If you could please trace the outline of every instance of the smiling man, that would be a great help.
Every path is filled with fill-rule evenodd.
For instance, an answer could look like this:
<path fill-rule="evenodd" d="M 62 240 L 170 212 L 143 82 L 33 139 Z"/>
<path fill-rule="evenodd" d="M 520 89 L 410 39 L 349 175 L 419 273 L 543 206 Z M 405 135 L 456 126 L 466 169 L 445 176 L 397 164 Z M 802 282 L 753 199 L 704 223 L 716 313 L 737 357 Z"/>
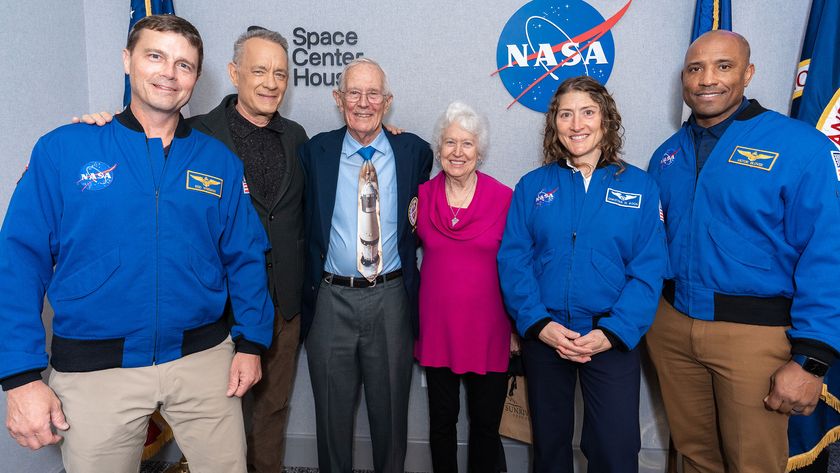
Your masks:
<path fill-rule="evenodd" d="M 393 135 L 382 128 L 382 121 L 393 100 L 385 73 L 375 61 L 363 57 L 348 64 L 333 95 L 347 127 L 313 136 L 301 149 L 301 161 L 305 171 L 306 284 L 304 288 L 302 323 L 315 403 L 319 468 L 322 473 L 349 473 L 352 469 L 353 428 L 359 389 L 363 384 L 370 424 L 374 468 L 377 473 L 402 473 L 406 451 L 408 399 L 412 368 L 413 335 L 417 335 L 417 293 L 419 285 L 414 228 L 418 185 L 428 180 L 433 155 L 427 142 L 409 133 Z"/>
<path fill-rule="evenodd" d="M 754 74 L 748 41 L 736 33 L 717 30 L 702 35 L 688 48 L 682 72 L 683 98 L 693 113 L 687 122 L 653 154 L 648 170 L 660 185 L 663 216 L 668 237 L 671 272 L 665 284 L 656 319 L 647 336 L 649 351 L 658 374 L 672 438 L 683 459 L 684 473 L 719 473 L 725 471 L 783 473 L 787 462 L 787 424 L 789 415 L 810 415 L 818 401 L 824 375 L 840 351 L 840 287 L 835 283 L 840 261 L 840 154 L 828 139 L 811 126 L 762 108 L 757 101 L 744 99 L 744 91 Z"/>
<path fill-rule="evenodd" d="M 194 471 L 245 473 L 245 434 L 240 399 L 261 377 L 260 355 L 271 343 L 273 312 L 265 282 L 265 254 L 269 243 L 242 185 L 243 171 L 240 161 L 218 141 L 191 130 L 180 116 L 180 110 L 189 100 L 201 70 L 203 42 L 192 24 L 174 15 L 144 17 L 131 30 L 123 56 L 125 72 L 130 74 L 131 105 L 111 123 L 101 127 L 69 125 L 50 132 L 37 142 L 28 167 L 13 195 L 0 236 L 0 381 L 7 392 L 7 429 L 20 445 L 34 449 L 59 442 L 67 472 L 137 472 L 150 416 L 159 407 Z M 49 387 L 40 380 L 48 359 L 41 316 L 45 291 L 54 310 Z M 222 317 L 228 302 L 236 316 L 229 328 Z"/>
<path fill-rule="evenodd" d="M 232 61 L 228 66 L 229 76 L 238 93 L 224 98 L 219 106 L 206 114 L 191 118 L 189 122 L 193 128 L 219 139 L 242 160 L 251 200 L 268 235 L 272 248 L 266 263 L 269 290 L 275 307 L 274 343 L 263 357 L 263 381 L 255 387 L 253 408 L 245 412 L 251 416 L 252 429 L 248 432 L 248 461 L 257 473 L 279 472 L 283 465 L 285 435 L 300 335 L 300 309 L 303 280 L 303 215 L 302 202 L 304 177 L 297 158 L 297 148 L 307 140 L 307 134 L 299 124 L 282 116 L 278 112 L 288 86 L 288 42 L 280 33 L 253 25 L 235 41 Z"/>

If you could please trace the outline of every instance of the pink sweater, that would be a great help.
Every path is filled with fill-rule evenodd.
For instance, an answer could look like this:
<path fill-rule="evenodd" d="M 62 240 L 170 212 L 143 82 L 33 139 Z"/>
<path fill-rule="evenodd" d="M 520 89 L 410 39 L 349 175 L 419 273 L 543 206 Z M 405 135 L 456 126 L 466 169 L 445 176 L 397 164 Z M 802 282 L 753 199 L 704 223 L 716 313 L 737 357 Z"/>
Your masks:
<path fill-rule="evenodd" d="M 422 366 L 450 368 L 455 373 L 505 372 L 508 366 L 511 323 L 503 305 L 498 276 L 496 259 L 512 194 L 511 189 L 487 175 L 479 173 L 474 198 L 468 206 L 457 212 L 458 223 L 453 227 L 451 223 L 452 213 L 445 196 L 445 176 L 442 172 L 419 188 L 418 199 L 417 233 L 422 242 L 423 250 L 419 299 L 420 335 L 415 347 L 415 356 Z"/>

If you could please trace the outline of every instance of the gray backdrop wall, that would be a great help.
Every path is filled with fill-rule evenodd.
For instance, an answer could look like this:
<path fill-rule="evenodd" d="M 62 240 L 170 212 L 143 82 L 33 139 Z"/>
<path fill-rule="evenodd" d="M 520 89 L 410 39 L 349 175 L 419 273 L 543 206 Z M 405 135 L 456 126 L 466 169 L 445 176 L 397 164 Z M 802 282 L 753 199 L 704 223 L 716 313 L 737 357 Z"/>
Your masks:
<path fill-rule="evenodd" d="M 462 99 L 490 117 L 492 142 L 484 170 L 512 187 L 521 175 L 538 165 L 543 116 L 519 105 L 506 109 L 511 100 L 498 78 L 489 76 L 496 68 L 495 51 L 502 26 L 526 0 L 428 0 L 417 2 L 358 0 L 311 1 L 201 0 L 175 0 L 176 12 L 192 21 L 205 37 L 205 68 L 189 107 L 192 114 L 208 112 L 226 94 L 233 91 L 225 73 L 235 37 L 252 23 L 276 29 L 293 41 L 295 28 L 311 31 L 354 31 L 359 38 L 356 45 L 312 46 L 311 52 L 348 51 L 378 59 L 389 74 L 396 100 L 386 120 L 429 139 L 435 118 L 451 100 Z M 37 0 L 18 2 L 4 1 L 0 23 L 0 38 L 4 47 L 0 64 L 0 94 L 8 103 L 0 112 L 0 219 L 38 136 L 89 110 L 115 110 L 120 106 L 123 89 L 121 55 L 128 19 L 128 0 Z M 615 65 L 607 87 L 614 93 L 625 123 L 627 161 L 644 168 L 652 150 L 678 126 L 681 119 L 679 72 L 692 21 L 694 0 L 635 0 L 622 20 L 612 30 L 616 44 Z M 733 0 L 734 28 L 750 39 L 757 73 L 746 93 L 770 108 L 787 111 L 809 0 Z M 329 87 L 310 85 L 300 78 L 290 88 L 280 112 L 304 125 L 310 135 L 341 126 Z M 287 459 L 290 465 L 314 465 L 314 416 L 304 352 L 292 401 Z M 648 375 L 642 395 L 643 436 L 642 471 L 662 472 L 668 431 Z M 420 370 L 415 369 L 412 391 L 407 470 L 429 472 L 426 397 Z M 61 470 L 58 449 L 50 448 L 31 454 L 16 446 L 6 434 L 0 433 L 0 472 L 53 472 Z M 366 413 L 362 405 L 357 424 L 357 465 L 370 466 Z M 527 448 L 513 441 L 506 443 L 510 471 L 527 471 Z M 605 18 L 626 4 L 626 0 L 589 0 Z M 292 66 L 294 77 L 306 69 L 330 79 L 341 67 Z M 0 395 L 0 416 L 5 417 L 5 395 Z M 466 429 L 461 424 L 460 439 L 466 440 Z"/>

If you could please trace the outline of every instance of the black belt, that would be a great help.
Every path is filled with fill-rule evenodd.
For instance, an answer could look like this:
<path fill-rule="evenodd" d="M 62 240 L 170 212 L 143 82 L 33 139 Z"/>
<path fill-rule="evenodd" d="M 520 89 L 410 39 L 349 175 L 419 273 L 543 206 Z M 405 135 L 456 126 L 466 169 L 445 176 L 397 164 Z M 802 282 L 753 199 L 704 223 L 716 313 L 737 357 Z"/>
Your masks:
<path fill-rule="evenodd" d="M 395 279 L 402 276 L 403 272 L 401 268 L 389 273 L 379 276 L 372 282 L 363 277 L 349 277 L 337 275 L 327 272 L 323 272 L 323 280 L 330 284 L 354 288 L 366 288 Z"/>
<path fill-rule="evenodd" d="M 792 300 L 783 296 L 771 297 L 766 297 L 731 295 L 714 292 L 714 320 L 741 323 L 764 326 L 783 326 L 791 324 L 790 313 L 792 305 Z M 676 286 L 674 280 L 664 280 L 662 296 L 674 307 Z"/>

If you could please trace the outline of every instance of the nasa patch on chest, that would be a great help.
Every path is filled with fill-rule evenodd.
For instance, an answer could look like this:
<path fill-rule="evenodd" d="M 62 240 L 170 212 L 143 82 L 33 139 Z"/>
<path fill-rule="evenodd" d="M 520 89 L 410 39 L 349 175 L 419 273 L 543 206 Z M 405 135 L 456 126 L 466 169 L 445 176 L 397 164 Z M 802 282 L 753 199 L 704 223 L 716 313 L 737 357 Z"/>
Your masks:
<path fill-rule="evenodd" d="M 110 186 L 114 180 L 115 170 L 118 167 L 116 163 L 112 165 L 98 161 L 92 161 L 82 166 L 79 173 L 80 177 L 76 182 L 82 191 L 98 191 L 106 188 Z"/>
<path fill-rule="evenodd" d="M 642 194 L 626 192 L 612 188 L 608 188 L 606 192 L 605 201 L 608 203 L 622 207 L 633 208 L 637 209 L 641 207 L 642 198 Z"/>

